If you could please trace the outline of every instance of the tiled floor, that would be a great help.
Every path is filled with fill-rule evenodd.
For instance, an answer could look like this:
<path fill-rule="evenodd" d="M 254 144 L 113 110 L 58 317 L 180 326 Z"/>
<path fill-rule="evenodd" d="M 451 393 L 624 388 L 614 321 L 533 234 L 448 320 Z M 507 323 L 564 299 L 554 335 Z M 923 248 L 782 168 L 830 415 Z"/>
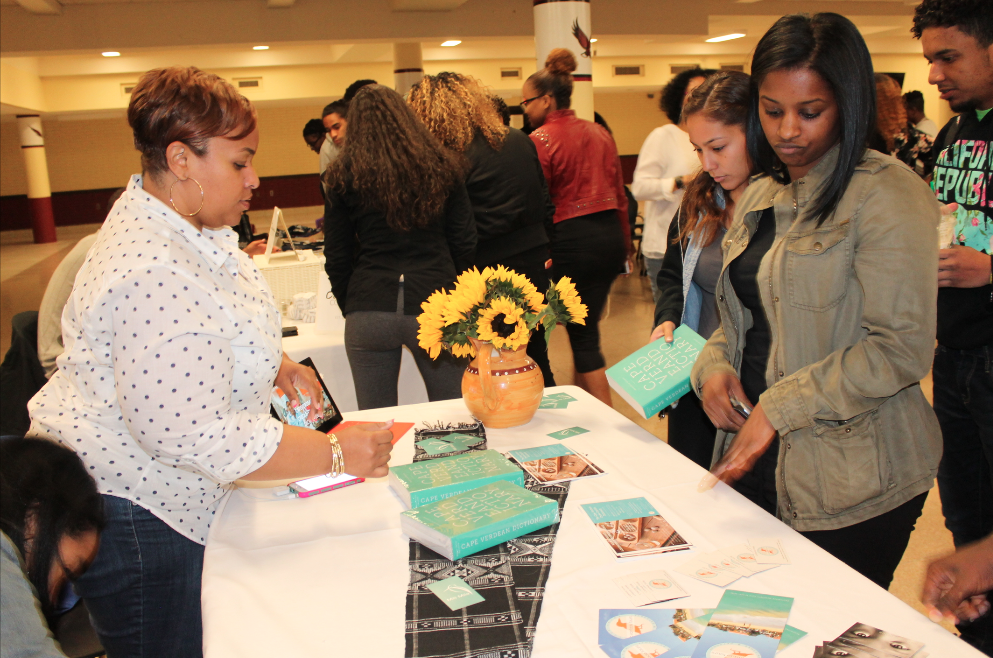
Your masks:
<path fill-rule="evenodd" d="M 98 229 L 96 225 L 59 228 L 59 242 L 47 245 L 33 245 L 29 231 L 0 232 L 0 352 L 5 354 L 9 345 L 11 317 L 18 312 L 37 309 L 50 274 L 79 238 Z M 616 281 L 604 319 L 601 323 L 602 342 L 607 362 L 613 364 L 645 344 L 650 333 L 653 314 L 650 288 L 646 278 L 633 276 Z M 920 610 L 919 596 L 927 562 L 952 550 L 951 536 L 944 527 L 936 490 L 932 490 L 890 591 L 904 601 Z M 550 349 L 551 360 L 557 383 L 572 383 L 573 370 L 566 332 L 560 328 L 553 333 Z M 667 422 L 656 418 L 645 421 L 618 396 L 613 395 L 613 404 L 620 412 L 662 440 L 667 440 Z M 314 219 L 322 214 L 322 207 L 289 209 L 285 211 L 286 223 L 313 225 Z M 272 215 L 272 211 L 252 211 L 251 216 L 258 232 L 265 232 Z M 929 377 L 922 383 L 930 400 L 931 382 Z"/>

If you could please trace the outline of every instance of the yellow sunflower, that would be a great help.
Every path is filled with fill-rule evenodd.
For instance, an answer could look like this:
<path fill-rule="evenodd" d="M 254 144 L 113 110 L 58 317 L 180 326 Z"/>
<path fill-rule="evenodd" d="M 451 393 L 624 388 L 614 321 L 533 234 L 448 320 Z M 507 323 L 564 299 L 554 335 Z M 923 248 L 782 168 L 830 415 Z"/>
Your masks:
<path fill-rule="evenodd" d="M 486 276 L 487 280 L 493 280 L 508 281 L 511 279 L 511 275 L 516 273 L 502 265 L 499 265 L 495 268 L 487 268 L 484 271 L 484 275 L 488 270 L 488 276 Z"/>
<path fill-rule="evenodd" d="M 452 354 L 456 357 L 475 357 L 475 350 L 472 344 L 468 343 L 464 345 L 457 343 L 452 343 L 451 348 Z"/>
<path fill-rule="evenodd" d="M 464 294 L 460 294 L 454 292 L 447 297 L 443 316 L 446 326 L 452 324 L 468 319 L 472 308 L 477 302 L 470 297 Z"/>
<path fill-rule="evenodd" d="M 588 313 L 587 308 L 581 301 L 580 297 L 569 277 L 562 277 L 554 286 L 558 293 L 563 304 L 570 315 L 572 322 L 585 325 L 585 319 Z"/>
<path fill-rule="evenodd" d="M 528 304 L 535 313 L 539 312 L 544 302 L 544 297 L 530 281 L 527 277 L 521 274 L 511 271 L 511 281 L 513 285 L 521 291 Z"/>
<path fill-rule="evenodd" d="M 448 295 L 444 290 L 433 292 L 421 306 L 423 311 L 418 317 L 418 343 L 434 360 L 440 354 L 442 347 L 442 329 L 446 324 L 444 317 Z"/>
<path fill-rule="evenodd" d="M 487 278 L 474 267 L 470 270 L 467 270 L 458 276 L 455 288 L 452 292 L 452 295 L 459 297 L 464 303 L 468 303 L 470 308 L 474 305 L 483 303 L 486 295 L 486 286 Z"/>
<path fill-rule="evenodd" d="M 480 311 L 477 330 L 479 340 L 492 343 L 497 349 L 516 349 L 527 342 L 530 332 L 523 318 L 523 310 L 511 300 L 504 297 L 500 297 L 493 300 L 488 307 Z"/>

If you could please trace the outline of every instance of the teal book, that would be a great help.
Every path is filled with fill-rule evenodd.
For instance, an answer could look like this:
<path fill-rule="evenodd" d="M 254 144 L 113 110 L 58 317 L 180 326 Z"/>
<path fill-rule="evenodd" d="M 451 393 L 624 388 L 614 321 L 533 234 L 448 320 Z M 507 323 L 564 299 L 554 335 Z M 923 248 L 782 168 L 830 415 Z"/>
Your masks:
<path fill-rule="evenodd" d="M 417 462 L 390 468 L 389 476 L 390 486 L 406 505 L 408 509 L 435 502 L 496 481 L 502 480 L 524 486 L 524 475 L 522 470 L 495 450 L 484 450 Z"/>
<path fill-rule="evenodd" d="M 690 372 L 706 340 L 684 324 L 675 329 L 673 342 L 669 344 L 662 338 L 644 347 L 605 371 L 610 386 L 647 419 L 653 416 L 690 391 Z"/>
<path fill-rule="evenodd" d="M 445 499 L 406 511 L 401 514 L 401 530 L 408 536 L 451 560 L 456 560 L 552 524 L 559 520 L 558 505 L 556 501 L 506 481 L 497 481 Z"/>

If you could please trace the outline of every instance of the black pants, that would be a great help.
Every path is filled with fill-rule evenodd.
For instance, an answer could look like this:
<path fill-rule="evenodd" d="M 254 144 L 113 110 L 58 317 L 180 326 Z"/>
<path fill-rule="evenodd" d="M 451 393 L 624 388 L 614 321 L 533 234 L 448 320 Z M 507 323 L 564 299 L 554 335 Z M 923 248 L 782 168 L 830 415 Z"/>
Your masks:
<path fill-rule="evenodd" d="M 608 210 L 562 221 L 555 224 L 555 233 L 552 243 L 553 276 L 556 280 L 564 276 L 570 277 L 589 312 L 584 325 L 571 323 L 566 325 L 573 354 L 575 370 L 579 373 L 591 372 L 605 367 L 605 360 L 600 349 L 599 320 L 605 306 L 612 283 L 621 271 L 625 257 L 625 242 L 616 210 Z"/>
<path fill-rule="evenodd" d="M 925 492 L 890 511 L 857 524 L 833 530 L 800 532 L 803 536 L 885 589 L 889 587 L 895 571 L 901 560 L 917 521 L 922 512 L 927 495 Z"/>
<path fill-rule="evenodd" d="M 478 266 L 481 272 L 485 267 L 495 267 L 501 265 L 527 277 L 540 293 L 544 294 L 547 290 L 549 285 L 548 271 L 544 268 L 549 252 L 547 245 L 542 245 L 533 249 L 507 257 L 501 258 L 498 262 L 484 263 Z M 544 329 L 539 326 L 530 336 L 526 351 L 529 357 L 533 359 L 542 372 L 545 387 L 556 386 L 550 365 Z"/>
<path fill-rule="evenodd" d="M 926 492 L 890 511 L 862 522 L 834 530 L 800 532 L 802 535 L 858 572 L 887 590 L 906 548 L 911 534 L 922 511 L 927 496 Z M 735 484 L 735 489 L 764 509 L 772 514 L 776 514 L 778 507 L 776 489 L 776 468 L 779 450 L 778 437 L 759 460 L 753 470 Z"/>
<path fill-rule="evenodd" d="M 936 350 L 933 366 L 934 409 L 942 431 L 944 450 L 937 477 L 946 527 L 952 532 L 954 543 L 958 547 L 983 538 L 993 531 L 993 412 L 993 346 L 961 350 L 955 350 L 939 345 Z M 975 622 L 958 626 L 964 640 L 988 655 L 993 655 L 993 613 L 989 613 Z"/>
<path fill-rule="evenodd" d="M 680 453 L 705 469 L 709 469 L 711 465 L 716 433 L 715 429 L 703 409 L 700 399 L 692 391 L 681 397 L 676 406 L 668 410 L 668 444 Z"/>

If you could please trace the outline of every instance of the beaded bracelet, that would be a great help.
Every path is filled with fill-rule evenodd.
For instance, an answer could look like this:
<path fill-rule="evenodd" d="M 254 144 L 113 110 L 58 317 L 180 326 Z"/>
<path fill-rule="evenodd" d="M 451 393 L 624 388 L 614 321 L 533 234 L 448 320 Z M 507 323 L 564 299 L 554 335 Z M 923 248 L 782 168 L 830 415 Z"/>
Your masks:
<path fill-rule="evenodd" d="M 336 436 L 333 433 L 328 435 L 332 453 L 332 469 L 330 475 L 332 478 L 336 478 L 345 471 L 344 466 L 343 452 Z"/>

